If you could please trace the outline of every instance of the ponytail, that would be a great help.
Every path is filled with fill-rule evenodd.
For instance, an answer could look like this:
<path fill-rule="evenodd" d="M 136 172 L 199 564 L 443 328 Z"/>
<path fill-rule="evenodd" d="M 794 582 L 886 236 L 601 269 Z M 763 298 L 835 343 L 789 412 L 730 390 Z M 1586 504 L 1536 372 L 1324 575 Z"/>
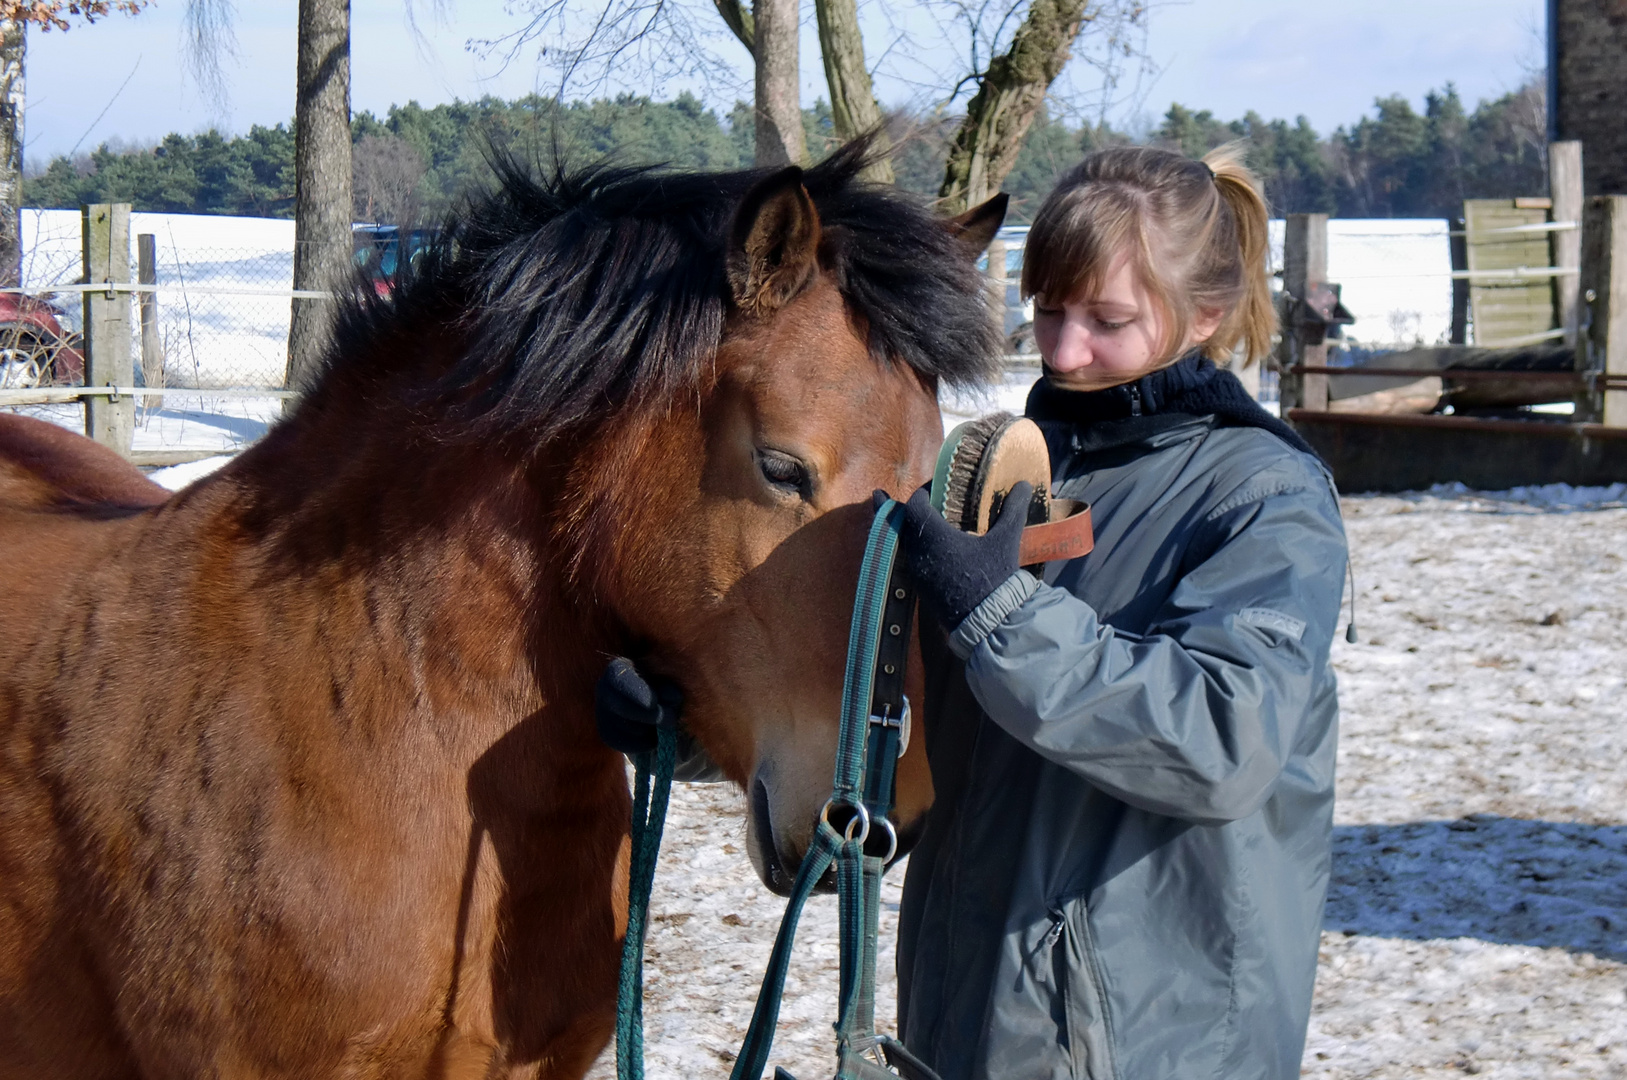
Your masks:
<path fill-rule="evenodd" d="M 1268 231 L 1269 210 L 1256 177 L 1245 165 L 1245 144 L 1234 142 L 1206 153 L 1201 162 L 1212 172 L 1218 195 L 1231 212 L 1241 259 L 1243 293 L 1208 345 L 1210 357 L 1220 361 L 1240 344 L 1244 347 L 1244 365 L 1256 362 L 1269 353 L 1277 321 L 1268 279 L 1269 238 Z"/>

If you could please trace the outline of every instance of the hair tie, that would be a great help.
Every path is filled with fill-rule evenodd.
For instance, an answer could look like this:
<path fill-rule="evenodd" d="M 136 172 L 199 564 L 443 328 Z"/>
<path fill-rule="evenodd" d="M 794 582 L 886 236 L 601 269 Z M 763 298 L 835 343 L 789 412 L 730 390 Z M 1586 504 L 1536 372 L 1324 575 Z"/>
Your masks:
<path fill-rule="evenodd" d="M 1216 179 L 1216 175 L 1213 169 L 1207 162 L 1200 159 L 1198 163 L 1204 168 L 1208 175 L 1211 182 L 1212 182 Z"/>

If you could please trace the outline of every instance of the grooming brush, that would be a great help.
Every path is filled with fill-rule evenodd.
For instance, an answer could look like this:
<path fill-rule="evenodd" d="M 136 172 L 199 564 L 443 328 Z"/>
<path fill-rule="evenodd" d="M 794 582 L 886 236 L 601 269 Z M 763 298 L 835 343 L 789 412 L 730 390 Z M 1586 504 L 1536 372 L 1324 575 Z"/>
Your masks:
<path fill-rule="evenodd" d="M 964 531 L 982 535 L 999 516 L 1005 497 L 1018 481 L 1027 480 L 1034 486 L 1025 524 L 1032 525 L 1047 523 L 1050 515 L 1050 475 L 1048 451 L 1042 433 L 1032 421 L 1003 412 L 959 425 L 951 433 L 940 452 L 932 488 L 934 506 L 953 524 Z"/>
<path fill-rule="evenodd" d="M 1051 499 L 1049 453 L 1041 430 L 1032 421 L 1003 412 L 957 425 L 945 441 L 938 456 L 931 489 L 932 504 L 948 521 L 964 531 L 982 535 L 999 516 L 1005 499 L 1015 484 L 1026 479 L 1033 487 L 1020 549 L 1021 565 L 1034 568 L 1048 561 L 1080 557 L 1094 547 L 1089 505 L 1066 499 Z"/>

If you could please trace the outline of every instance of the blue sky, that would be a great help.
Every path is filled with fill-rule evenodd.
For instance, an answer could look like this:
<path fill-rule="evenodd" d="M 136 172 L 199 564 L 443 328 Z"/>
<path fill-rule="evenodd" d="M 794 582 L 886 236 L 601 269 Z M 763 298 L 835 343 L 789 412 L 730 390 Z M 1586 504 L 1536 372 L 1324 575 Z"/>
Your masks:
<path fill-rule="evenodd" d="M 1119 124 L 1157 119 L 1173 100 L 1230 119 L 1252 108 L 1267 117 L 1307 115 L 1322 132 L 1356 120 L 1378 96 L 1399 92 L 1417 102 L 1427 90 L 1452 80 L 1470 103 L 1514 89 L 1542 59 L 1541 0 L 1323 0 L 1159 0 L 1150 14 L 1145 46 L 1155 69 L 1117 94 L 1108 116 Z M 113 139 L 145 142 L 171 131 L 244 130 L 251 124 L 285 121 L 293 114 L 294 0 L 261 0 L 238 4 L 236 57 L 226 64 L 226 101 L 210 101 L 187 73 L 181 0 L 157 0 L 139 18 L 118 17 L 63 33 L 33 33 L 29 41 L 27 151 L 33 161 Z M 501 37 L 520 26 L 519 4 L 485 0 L 418 0 L 414 33 L 401 0 L 353 0 L 353 106 L 378 113 L 414 98 L 425 105 L 490 93 L 504 97 L 553 88 L 553 75 L 529 53 L 505 67 L 470 43 Z M 956 55 L 918 15 L 900 27 L 897 6 L 859 0 L 871 57 L 883 69 L 876 86 L 884 104 L 923 103 L 931 97 L 931 72 L 958 70 Z M 750 82 L 744 52 L 719 28 L 714 48 L 735 72 L 709 85 L 622 77 L 609 87 L 669 97 L 687 85 L 723 108 Z M 805 2 L 803 89 L 807 103 L 824 92 L 823 78 L 812 43 L 811 2 Z M 1095 76 L 1082 66 L 1069 75 L 1076 100 L 1095 100 Z"/>

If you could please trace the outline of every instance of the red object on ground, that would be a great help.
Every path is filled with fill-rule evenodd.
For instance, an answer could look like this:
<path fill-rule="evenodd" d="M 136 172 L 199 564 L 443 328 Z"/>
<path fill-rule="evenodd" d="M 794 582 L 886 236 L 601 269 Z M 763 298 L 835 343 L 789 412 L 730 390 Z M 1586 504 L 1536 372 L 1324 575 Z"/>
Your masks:
<path fill-rule="evenodd" d="M 84 376 L 83 335 L 65 330 L 59 318 L 67 313 L 51 302 L 28 294 L 0 292 L 0 385 L 15 387 L 82 384 Z"/>

